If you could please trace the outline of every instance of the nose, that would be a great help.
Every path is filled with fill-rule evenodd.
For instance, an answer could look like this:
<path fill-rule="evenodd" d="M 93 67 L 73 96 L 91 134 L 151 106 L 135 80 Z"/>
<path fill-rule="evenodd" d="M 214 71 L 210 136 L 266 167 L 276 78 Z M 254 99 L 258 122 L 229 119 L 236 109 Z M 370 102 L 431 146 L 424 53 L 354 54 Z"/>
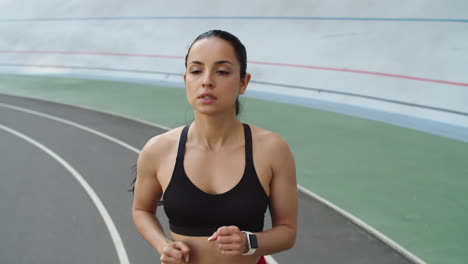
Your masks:
<path fill-rule="evenodd" d="M 202 83 L 202 87 L 207 88 L 213 88 L 214 86 L 214 84 L 211 73 L 210 72 L 206 72 L 203 77 Z"/>

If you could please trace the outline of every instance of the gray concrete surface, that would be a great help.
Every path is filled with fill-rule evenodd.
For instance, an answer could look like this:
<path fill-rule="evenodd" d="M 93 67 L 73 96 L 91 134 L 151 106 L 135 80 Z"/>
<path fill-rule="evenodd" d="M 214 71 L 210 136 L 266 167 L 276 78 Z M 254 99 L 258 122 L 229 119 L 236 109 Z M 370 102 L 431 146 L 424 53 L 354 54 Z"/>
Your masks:
<path fill-rule="evenodd" d="M 300 90 L 257 83 L 251 88 L 282 94 L 293 94 L 310 98 L 368 107 L 468 127 L 468 116 L 423 108 L 426 106 L 468 113 L 468 74 L 466 65 L 468 36 L 467 2 L 458 0 L 402 1 L 369 1 L 365 0 L 327 1 L 318 0 L 308 1 L 238 1 L 234 3 L 220 3 L 208 0 L 194 2 L 176 1 L 140 1 L 136 3 L 121 1 L 74 1 L 65 3 L 57 0 L 40 1 L 2 1 L 0 11 L 0 69 L 31 73 L 59 73 L 78 72 L 160 79 L 181 82 L 181 77 L 166 73 L 183 73 L 183 57 L 190 42 L 200 33 L 209 29 L 219 28 L 234 32 L 247 45 L 250 62 L 249 69 L 256 81 L 298 86 L 358 94 L 419 105 L 411 106 L 339 94 Z M 115 72 L 92 69 L 79 69 L 75 66 L 127 70 L 127 72 Z M 134 72 L 144 70 L 162 72 L 154 75 Z M 38 65 L 49 65 L 38 69 Z"/>
<path fill-rule="evenodd" d="M 71 175 L 41 151 L 12 135 L 0 130 L 0 141 L 2 148 L 0 163 L 2 170 L 2 182 L 0 196 L 0 209 L 8 215 L 2 218 L 0 246 L 1 250 L 0 260 L 10 263 L 116 263 L 116 254 L 106 228 L 87 196 Z M 56 121 L 3 107 L 0 112 L 0 123 L 28 135 L 56 152 L 80 172 L 95 190 L 107 208 L 119 231 L 131 263 L 157 263 L 158 255 L 137 233 L 131 221 L 131 195 L 125 190 L 129 187 L 131 168 L 137 159 L 135 153 L 96 135 Z M 403 257 L 350 222 L 341 215 L 309 197 L 300 195 L 299 235 L 296 248 L 273 256 L 280 263 L 411 263 Z M 0 95 L 0 102 L 37 111 L 62 118 L 89 127 L 125 142 L 140 149 L 148 138 L 164 130 L 123 118 L 74 107 L 36 100 Z M 167 231 L 167 221 L 161 209 L 158 213 Z"/>
<path fill-rule="evenodd" d="M 114 263 L 118 261 L 106 228 L 96 209 L 79 185 L 65 169 L 43 151 L 21 139 L 0 129 L 0 145 L 2 150 L 0 161 L 1 172 L 0 199 L 1 222 L 0 229 L 0 263 Z M 31 117 L 15 116 L 12 120 L 2 108 L 0 116 L 1 124 L 12 123 L 11 126 L 21 129 L 19 126 L 31 121 Z M 29 129 L 28 133 L 35 133 Z"/>

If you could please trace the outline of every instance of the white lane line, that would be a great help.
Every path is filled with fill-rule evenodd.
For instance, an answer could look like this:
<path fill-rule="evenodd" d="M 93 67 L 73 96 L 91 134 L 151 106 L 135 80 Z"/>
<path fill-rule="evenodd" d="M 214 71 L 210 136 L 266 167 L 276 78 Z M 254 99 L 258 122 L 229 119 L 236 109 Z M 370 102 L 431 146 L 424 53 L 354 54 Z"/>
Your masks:
<path fill-rule="evenodd" d="M 108 229 L 115 247 L 120 263 L 121 264 L 129 264 L 129 260 L 122 241 L 117 229 L 105 207 L 95 192 L 85 179 L 68 163 L 57 154 L 42 144 L 35 140 L 19 132 L 1 124 L 0 123 L 0 128 L 16 136 L 21 138 L 42 150 L 53 158 L 69 171 L 82 186 L 89 196 L 95 205 L 102 217 Z"/>
<path fill-rule="evenodd" d="M 264 257 L 266 258 L 265 259 L 267 263 L 268 264 L 278 264 L 278 263 L 272 256 L 268 255 Z"/>
<path fill-rule="evenodd" d="M 413 254 L 385 235 L 381 233 L 357 217 L 353 215 L 341 208 L 311 191 L 303 187 L 298 185 L 298 189 L 305 194 L 310 196 L 336 211 L 354 223 L 359 226 L 385 243 L 404 256 L 408 258 L 412 261 L 417 264 L 427 264 L 423 260 Z"/>
<path fill-rule="evenodd" d="M 28 109 L 20 107 L 2 103 L 0 103 L 0 107 L 3 107 L 23 112 L 46 118 L 73 126 L 86 131 L 97 135 L 109 140 L 126 148 L 136 153 L 139 153 L 139 150 L 128 144 L 115 138 L 108 135 L 100 132 L 88 127 L 71 121 L 54 116 Z"/>
<path fill-rule="evenodd" d="M 0 107 L 10 108 L 11 109 L 31 114 L 39 116 L 60 122 L 82 129 L 86 131 L 97 135 L 109 140 L 126 148 L 138 154 L 141 152 L 139 150 L 120 140 L 95 130 L 89 127 L 67 120 L 40 112 L 20 107 L 2 103 L 0 103 Z M 278 264 L 271 255 L 265 256 L 266 260 L 267 258 L 267 263 L 272 264 Z M 148 123 L 149 124 L 154 126 L 154 124 Z"/>
<path fill-rule="evenodd" d="M 38 101 L 51 103 L 64 106 L 82 109 L 99 113 L 131 120 L 137 122 L 154 127 L 164 130 L 168 131 L 173 129 L 168 127 L 158 124 L 146 121 L 146 120 L 139 119 L 135 117 L 125 115 L 102 110 L 101 109 L 85 106 L 72 104 L 70 103 L 65 103 L 58 101 L 49 100 L 38 97 L 31 96 L 25 95 L 21 95 L 11 94 L 3 92 L 0 92 L 0 95 L 2 95 L 19 98 L 24 99 L 30 99 Z M 13 105 L 5 104 L 4 105 L 11 106 Z"/>

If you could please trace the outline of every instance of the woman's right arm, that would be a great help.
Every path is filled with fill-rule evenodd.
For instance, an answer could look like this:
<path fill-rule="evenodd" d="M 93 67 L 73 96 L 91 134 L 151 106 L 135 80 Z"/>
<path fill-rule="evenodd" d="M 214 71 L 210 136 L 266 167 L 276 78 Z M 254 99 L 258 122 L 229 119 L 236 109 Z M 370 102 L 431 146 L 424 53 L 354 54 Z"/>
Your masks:
<path fill-rule="evenodd" d="M 158 251 L 161 256 L 162 263 L 182 263 L 182 260 L 188 261 L 190 249 L 184 244 L 180 242 L 173 242 L 168 239 L 159 221 L 156 216 L 157 205 L 163 193 L 160 183 L 157 176 L 157 170 L 159 162 L 158 147 L 156 144 L 158 138 L 151 139 L 144 147 L 138 157 L 137 166 L 137 175 L 135 184 L 133 205 L 132 210 L 133 221 L 137 229 L 146 241 Z"/>

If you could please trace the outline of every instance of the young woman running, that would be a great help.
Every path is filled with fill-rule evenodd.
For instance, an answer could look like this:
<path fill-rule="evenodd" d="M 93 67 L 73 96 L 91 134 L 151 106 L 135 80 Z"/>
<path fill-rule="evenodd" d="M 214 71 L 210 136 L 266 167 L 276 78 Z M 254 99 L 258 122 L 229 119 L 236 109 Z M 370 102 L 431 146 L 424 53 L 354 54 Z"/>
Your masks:
<path fill-rule="evenodd" d="M 255 126 L 241 123 L 237 117 L 239 110 L 238 96 L 245 92 L 251 77 L 246 71 L 247 59 L 245 47 L 236 37 L 226 31 L 212 30 L 198 36 L 189 48 L 185 61 L 186 69 L 184 76 L 187 99 L 194 111 L 194 122 L 184 127 L 179 127 L 150 139 L 143 148 L 138 158 L 132 213 L 137 230 L 161 255 L 161 263 L 228 264 L 255 264 L 264 261 L 263 256 L 289 249 L 295 244 L 297 225 L 297 190 L 294 159 L 286 142 L 277 134 Z M 158 202 L 162 199 L 170 224 L 170 238 L 166 235 L 155 215 Z M 272 220 L 272 229 L 263 230 L 264 216 L 268 206 Z"/>

